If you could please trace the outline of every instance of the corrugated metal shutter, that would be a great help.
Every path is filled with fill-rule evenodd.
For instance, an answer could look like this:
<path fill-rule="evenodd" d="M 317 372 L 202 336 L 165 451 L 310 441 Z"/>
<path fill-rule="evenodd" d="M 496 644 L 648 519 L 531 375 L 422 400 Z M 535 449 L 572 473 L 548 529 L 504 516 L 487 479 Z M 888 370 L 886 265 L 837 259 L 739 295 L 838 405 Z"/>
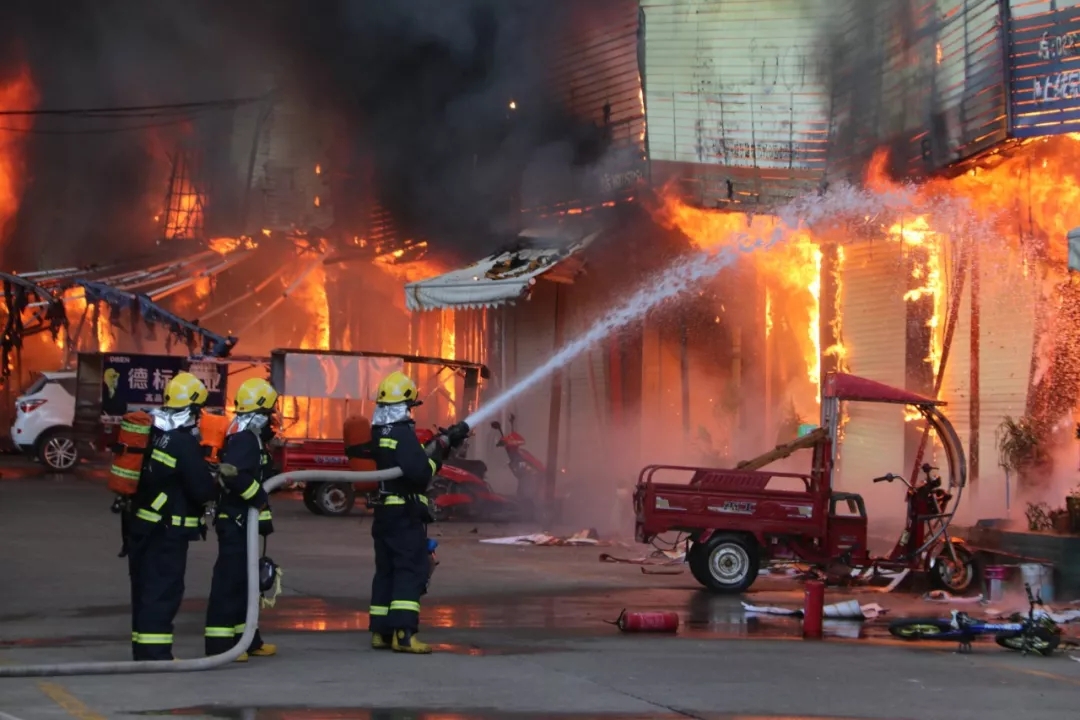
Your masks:
<path fill-rule="evenodd" d="M 998 463 L 996 430 L 1005 416 L 1020 417 L 1025 411 L 1034 338 L 1036 287 L 1033 277 L 1025 277 L 1022 263 L 992 262 L 991 258 L 1007 250 L 988 247 L 982 251 L 980 298 L 979 424 L 980 428 L 979 461 L 981 487 L 989 488 L 990 497 L 1004 499 L 1003 472 Z M 946 412 L 964 443 L 965 454 L 970 455 L 971 282 L 969 274 L 962 297 L 955 335 L 942 389 L 942 398 L 949 403 Z"/>
<path fill-rule="evenodd" d="M 1006 139 L 1005 45 L 1003 40 L 1001 0 L 938 0 L 936 43 L 934 48 L 935 68 L 930 126 L 931 151 L 941 163 L 934 163 L 935 169 L 949 162 L 965 159 Z"/>
<path fill-rule="evenodd" d="M 846 348 L 848 370 L 853 374 L 901 388 L 905 386 L 906 329 L 907 311 L 903 297 L 905 279 L 901 243 L 885 241 L 854 243 L 842 248 L 840 317 L 843 343 Z M 904 410 L 903 406 L 847 402 L 847 420 L 840 448 L 840 472 L 837 487 L 862 493 L 873 517 L 875 507 L 879 513 L 895 514 L 896 490 L 869 483 L 872 478 L 890 472 L 904 475 Z"/>
<path fill-rule="evenodd" d="M 1012 0 L 1010 10 L 1012 17 L 1010 25 L 1010 65 L 1011 69 L 1010 100 L 1012 107 L 1012 134 L 1019 138 L 1075 132 L 1080 128 L 1080 19 L 1080 9 L 1075 2 L 1054 2 L 1026 0 Z"/>
<path fill-rule="evenodd" d="M 573 170 L 560 158 L 556 169 L 546 165 L 542 157 L 526 173 L 523 182 L 522 208 L 530 213 L 592 205 L 630 195 L 645 178 L 646 168 L 644 146 L 645 119 L 638 59 L 639 8 L 636 0 L 564 0 L 542 7 L 545 14 L 559 19 L 561 31 L 559 43 L 539 50 L 550 60 L 546 82 L 551 90 L 577 120 L 592 123 L 606 133 L 610 145 L 596 165 Z M 551 182 L 554 171 L 565 175 L 561 182 Z"/>
<path fill-rule="evenodd" d="M 766 202 L 790 196 L 819 182 L 825 168 L 830 108 L 829 94 L 816 73 L 819 27 L 829 17 L 830 0 L 775 0 L 767 3 L 754 0 L 642 0 L 645 17 L 645 100 L 648 128 L 648 146 L 654 184 L 661 184 L 669 177 L 681 178 L 686 194 L 705 204 Z"/>
<path fill-rule="evenodd" d="M 327 228 L 334 222 L 327 175 L 321 172 L 324 159 L 320 146 L 324 139 L 322 122 L 307 109 L 292 101 L 284 100 L 275 104 L 262 128 L 252 186 L 248 230 L 249 234 L 257 234 L 261 228 L 286 231 L 295 228 Z"/>
<path fill-rule="evenodd" d="M 880 3 L 838 0 L 834 10 L 838 18 L 838 27 L 827 32 L 824 39 L 837 47 L 832 64 L 825 70 L 834 91 L 833 106 L 834 135 L 830 155 L 830 176 L 855 171 L 878 148 L 888 143 L 897 155 L 898 164 L 914 174 L 931 172 L 969 157 L 1007 138 L 1006 73 L 1000 0 L 936 0 L 930 3 L 914 0 Z"/>

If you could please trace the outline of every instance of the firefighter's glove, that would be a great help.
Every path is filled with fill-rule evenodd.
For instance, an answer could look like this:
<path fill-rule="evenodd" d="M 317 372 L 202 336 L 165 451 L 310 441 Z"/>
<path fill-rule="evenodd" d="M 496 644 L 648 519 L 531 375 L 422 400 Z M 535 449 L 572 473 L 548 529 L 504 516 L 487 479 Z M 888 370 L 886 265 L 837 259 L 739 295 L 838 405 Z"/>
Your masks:
<path fill-rule="evenodd" d="M 218 466 L 218 471 L 221 476 L 230 478 L 238 476 L 238 469 L 233 464 L 223 463 Z"/>
<path fill-rule="evenodd" d="M 470 434 L 470 427 L 466 422 L 462 421 L 454 425 L 447 429 L 446 436 L 450 447 L 456 448 L 463 444 Z"/>

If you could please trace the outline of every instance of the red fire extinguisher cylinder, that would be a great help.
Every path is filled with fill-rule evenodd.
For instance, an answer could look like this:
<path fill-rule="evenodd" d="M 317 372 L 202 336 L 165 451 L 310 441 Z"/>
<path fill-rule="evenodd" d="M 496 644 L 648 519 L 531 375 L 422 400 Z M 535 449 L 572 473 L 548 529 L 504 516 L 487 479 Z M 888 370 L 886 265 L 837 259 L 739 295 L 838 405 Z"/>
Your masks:
<path fill-rule="evenodd" d="M 677 613 L 671 612 L 628 612 L 624 610 L 615 623 L 622 632 L 666 632 L 673 633 L 677 631 L 679 626 L 679 617 Z"/>
<path fill-rule="evenodd" d="M 803 637 L 810 639 L 820 639 L 823 635 L 823 613 L 825 590 L 825 583 L 820 580 L 808 580 L 805 584 L 803 626 Z"/>

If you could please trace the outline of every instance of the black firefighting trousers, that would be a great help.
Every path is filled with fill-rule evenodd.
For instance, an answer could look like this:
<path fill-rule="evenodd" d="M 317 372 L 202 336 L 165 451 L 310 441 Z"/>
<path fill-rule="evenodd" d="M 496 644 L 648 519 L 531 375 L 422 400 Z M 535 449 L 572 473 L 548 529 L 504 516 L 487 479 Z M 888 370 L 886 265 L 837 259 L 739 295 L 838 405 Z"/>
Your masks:
<path fill-rule="evenodd" d="M 430 571 L 426 524 L 430 517 L 424 504 L 414 496 L 388 496 L 375 508 L 372 529 L 374 544 L 375 564 L 369 620 L 369 631 L 387 635 L 398 629 L 414 632 L 418 630 L 420 606 L 419 600 L 425 590 Z"/>
<path fill-rule="evenodd" d="M 132 647 L 134 660 L 172 660 L 173 621 L 182 603 L 189 538 L 183 531 L 160 523 L 153 525 L 134 521 L 127 541 L 132 611 Z"/>
<path fill-rule="evenodd" d="M 247 602 L 247 559 L 245 519 L 242 514 L 239 519 L 231 517 L 219 517 L 214 524 L 218 540 L 218 556 L 214 567 L 206 617 L 205 638 L 205 651 L 207 655 L 216 655 L 227 651 L 239 641 L 245 629 Z M 257 628 L 253 640 L 246 650 L 250 653 L 263 645 L 262 639 Z"/>

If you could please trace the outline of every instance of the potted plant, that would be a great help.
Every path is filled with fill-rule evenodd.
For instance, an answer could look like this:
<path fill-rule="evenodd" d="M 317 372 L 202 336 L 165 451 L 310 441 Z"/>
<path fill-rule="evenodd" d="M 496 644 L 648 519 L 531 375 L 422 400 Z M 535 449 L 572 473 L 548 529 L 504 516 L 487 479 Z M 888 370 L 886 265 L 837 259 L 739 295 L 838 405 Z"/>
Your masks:
<path fill-rule="evenodd" d="M 1005 416 L 997 430 L 997 445 L 999 453 L 999 464 L 1007 471 L 1016 473 L 1020 486 L 1032 486 L 1034 480 L 1046 470 L 1049 463 L 1049 456 L 1044 446 L 1042 436 L 1035 424 L 1030 418 L 1024 417 L 1015 420 L 1010 416 Z"/>
<path fill-rule="evenodd" d="M 1060 534 L 1068 534 L 1071 529 L 1070 517 L 1068 511 L 1064 508 L 1058 508 L 1050 513 L 1051 524 L 1053 532 Z"/>
<path fill-rule="evenodd" d="M 1080 485 L 1077 485 L 1066 498 L 1066 508 L 1070 521 L 1070 531 L 1074 533 L 1080 533 Z"/>
<path fill-rule="evenodd" d="M 1025 515 L 1027 519 L 1029 531 L 1036 532 L 1044 532 L 1052 529 L 1053 524 L 1049 507 L 1044 503 L 1029 503 L 1025 511 Z"/>

